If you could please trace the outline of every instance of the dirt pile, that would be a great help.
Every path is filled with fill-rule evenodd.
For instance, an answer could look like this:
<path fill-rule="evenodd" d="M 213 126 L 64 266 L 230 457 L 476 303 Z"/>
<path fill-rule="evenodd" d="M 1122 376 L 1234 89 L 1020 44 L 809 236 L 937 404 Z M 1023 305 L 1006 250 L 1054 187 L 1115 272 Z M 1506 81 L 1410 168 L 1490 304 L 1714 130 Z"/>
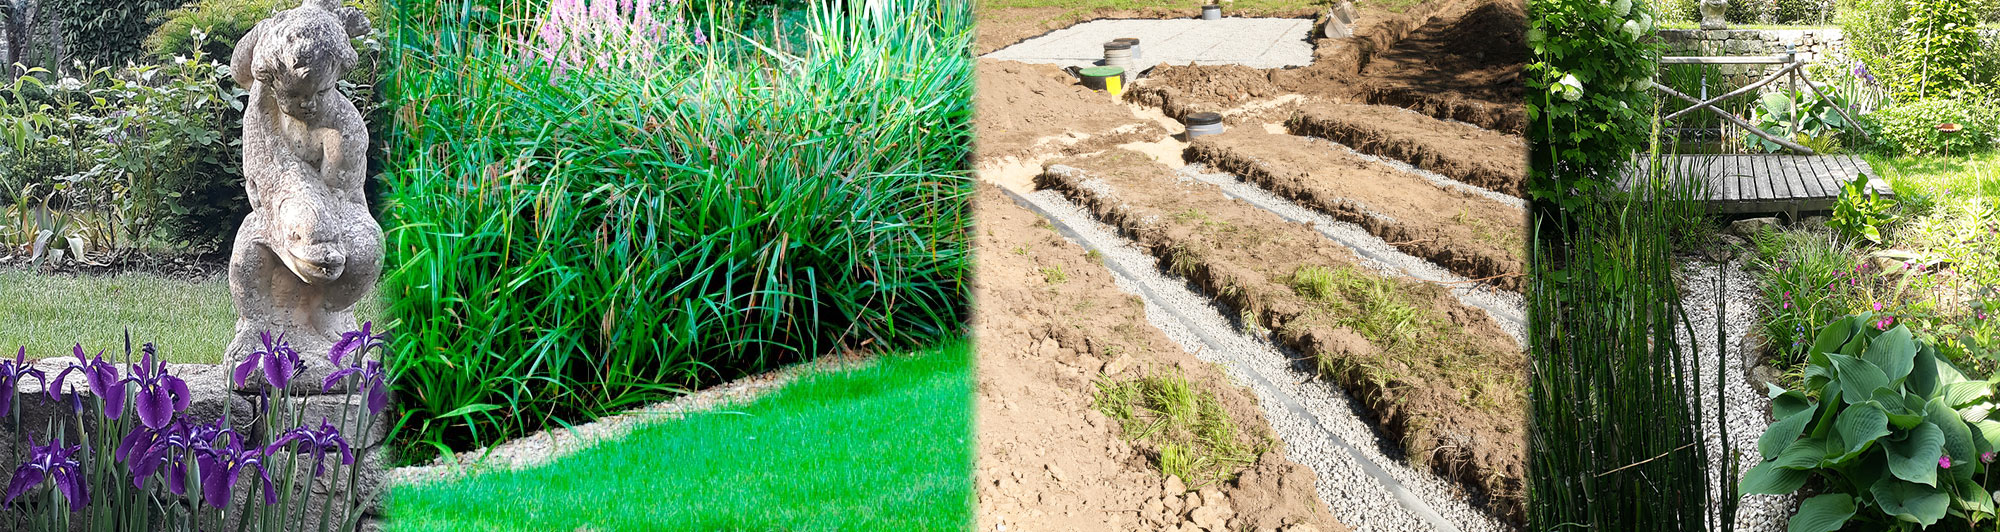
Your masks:
<path fill-rule="evenodd" d="M 1132 102 L 1159 108 L 1169 117 L 1180 119 L 1193 112 L 1218 112 L 1238 107 L 1254 101 L 1274 97 L 1286 92 L 1270 81 L 1272 71 L 1261 70 L 1239 65 L 1160 65 L 1154 69 L 1144 84 L 1127 93 L 1126 99 Z"/>
<path fill-rule="evenodd" d="M 1117 288 L 1109 272 L 1081 248 L 1062 239 L 1040 217 L 1012 203 L 997 188 L 982 184 L 974 202 L 979 216 L 976 336 L 978 340 L 979 530 L 993 530 L 1003 523 L 1011 530 L 1171 530 L 1191 525 L 1212 530 L 1344 530 L 1318 498 L 1312 471 L 1285 458 L 1283 443 L 1277 442 L 1231 482 L 1198 488 L 1161 475 L 1151 456 L 1120 437 L 1117 423 L 1095 409 L 1093 395 L 1100 380 L 1177 372 L 1211 394 L 1244 433 L 1271 434 L 1254 397 L 1213 366 L 1200 362 L 1146 321 L 1143 302 Z"/>

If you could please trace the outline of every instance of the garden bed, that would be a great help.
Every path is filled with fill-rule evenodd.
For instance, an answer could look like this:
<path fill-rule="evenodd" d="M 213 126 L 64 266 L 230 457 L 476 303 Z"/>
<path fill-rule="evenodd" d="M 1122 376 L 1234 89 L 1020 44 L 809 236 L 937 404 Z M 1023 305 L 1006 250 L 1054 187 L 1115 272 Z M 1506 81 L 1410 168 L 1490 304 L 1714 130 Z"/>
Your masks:
<path fill-rule="evenodd" d="M 1166 269 L 1191 280 L 1207 294 L 1243 315 L 1244 327 L 1270 329 L 1282 344 L 1315 358 L 1322 371 L 1363 401 L 1409 456 L 1432 470 L 1493 494 L 1505 508 L 1518 508 L 1520 483 L 1524 476 L 1521 379 L 1526 366 L 1520 350 L 1484 312 L 1461 304 L 1442 287 L 1381 277 L 1361 266 L 1351 250 L 1328 242 L 1310 228 L 1290 223 L 1267 211 L 1227 198 L 1211 185 L 1185 182 L 1171 170 L 1133 152 L 1117 151 L 1063 161 L 1043 175 L 1043 185 L 1060 190 L 1161 260 Z"/>
<path fill-rule="evenodd" d="M 1488 280 L 1508 290 L 1518 291 L 1522 281 L 1525 214 L 1520 206 L 1505 204 L 1468 191 L 1445 188 L 1412 174 L 1367 161 L 1329 145 L 1301 137 L 1240 129 L 1191 143 L 1191 159 L 1234 174 L 1286 198 L 1361 227 L 1404 252 L 1442 266 L 1465 277 Z"/>
<path fill-rule="evenodd" d="M 1252 392 L 1230 380 L 1221 368 L 1198 360 L 1147 321 L 1143 300 L 1118 288 L 1100 255 L 1064 240 L 1044 219 L 1014 204 L 996 188 L 985 186 L 975 200 L 980 217 L 977 332 L 980 342 L 980 530 L 1008 528 L 1098 530 L 1171 529 L 1184 525 L 1271 529 L 1305 525 L 1320 530 L 1343 530 L 1316 494 L 1313 471 L 1287 458 L 1286 442 L 1276 441 Z M 1150 376 L 1179 377 L 1216 400 L 1233 432 L 1238 455 L 1201 454 L 1245 461 L 1206 465 L 1196 469 L 1226 474 L 1228 481 L 1163 476 L 1161 447 L 1138 444 L 1121 436 L 1121 422 L 1102 413 L 1104 387 Z"/>

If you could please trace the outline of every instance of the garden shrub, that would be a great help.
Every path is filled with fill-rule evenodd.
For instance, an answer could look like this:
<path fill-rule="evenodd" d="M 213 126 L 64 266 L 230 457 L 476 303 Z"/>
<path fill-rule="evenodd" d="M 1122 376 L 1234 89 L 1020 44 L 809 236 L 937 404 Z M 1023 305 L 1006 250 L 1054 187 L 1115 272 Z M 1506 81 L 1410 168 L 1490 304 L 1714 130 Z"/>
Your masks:
<path fill-rule="evenodd" d="M 1876 139 L 1889 155 L 1966 155 L 1992 149 L 2000 136 L 2000 109 L 1994 109 L 1994 100 L 1968 94 L 1957 98 L 1938 98 L 1895 104 L 1870 114 L 1861 120 L 1873 123 Z M 1937 126 L 1947 123 L 1957 123 L 1964 129 L 1955 133 L 1940 132 Z"/>
<path fill-rule="evenodd" d="M 218 58 L 230 57 L 238 40 L 262 20 L 279 11 L 295 7 L 300 3 L 295 0 L 196 0 L 176 9 L 155 14 L 152 19 L 158 26 L 144 41 L 145 51 L 157 60 L 166 61 L 174 57 L 191 55 L 195 47 L 192 30 L 200 30 L 209 37 L 200 47 L 207 56 Z"/>
<path fill-rule="evenodd" d="M 1894 200 L 1883 197 L 1870 186 L 1871 175 L 1857 174 L 1854 179 L 1842 185 L 1841 193 L 1828 220 L 1828 226 L 1849 239 L 1862 239 L 1877 244 L 1885 242 L 1881 230 L 1893 219 L 1889 211 L 1895 205 Z"/>
<path fill-rule="evenodd" d="M 402 155 L 385 174 L 384 223 L 389 241 L 383 292 L 403 330 L 390 362 L 402 377 L 408 449 L 467 448 L 642 404 L 844 347 L 888 349 L 924 344 L 959 332 L 966 312 L 971 91 L 969 8 L 963 2 L 818 5 L 808 14 L 813 37 L 787 55 L 715 29 L 734 26 L 740 13 L 675 13 L 673 3 L 642 3 L 609 16 L 577 17 L 566 11 L 518 14 L 527 20 L 462 20 L 457 11 L 396 13 L 402 64 L 438 65 L 395 73 L 396 94 L 427 96 L 406 102 L 386 140 Z"/>
<path fill-rule="evenodd" d="M 1528 40 L 1535 58 L 1528 68 L 1527 112 L 1531 123 L 1531 173 L 1528 189 L 1534 199 L 1569 206 L 1594 199 L 1594 194 L 1611 182 L 1630 156 L 1648 140 L 1648 120 L 1656 101 L 1650 87 L 1657 71 L 1658 41 L 1650 37 L 1654 21 L 1645 3 L 1622 0 L 1608 3 L 1594 0 L 1537 0 L 1530 3 Z"/>
<path fill-rule="evenodd" d="M 1822 232 L 1794 231 L 1760 231 L 1754 238 L 1758 258 L 1755 262 L 1760 293 L 1761 330 L 1778 366 L 1788 368 L 1804 361 L 1804 352 L 1809 341 L 1820 327 L 1852 312 L 1850 308 L 1853 266 L 1851 241 Z"/>
<path fill-rule="evenodd" d="M 1732 24 L 1770 24 L 1775 8 L 1774 4 L 1778 0 L 1728 0 L 1725 12 L 1725 19 Z"/>
<path fill-rule="evenodd" d="M 1961 92 L 1974 87 L 1982 87 L 1993 79 L 1980 77 L 1988 69 L 1978 63 L 1988 55 L 1982 52 L 1981 39 L 1977 29 L 1980 13 L 1978 0 L 1909 0 L 1909 17 L 1902 26 L 1901 36 L 1892 55 L 1894 62 L 1901 67 L 1896 76 L 1889 79 L 1890 86 L 1902 100 L 1933 98 Z"/>
<path fill-rule="evenodd" d="M 139 59 L 142 51 L 141 43 L 153 29 L 147 20 L 153 13 L 178 6 L 181 0 L 62 0 L 42 3 L 46 16 L 51 16 L 64 36 L 69 56 L 93 67 L 119 67 Z"/>
<path fill-rule="evenodd" d="M 1776 420 L 1756 442 L 1763 461 L 1745 473 L 1738 489 L 1741 494 L 1791 494 L 1815 481 L 1817 495 L 1805 500 L 1790 521 L 1791 531 L 1832 532 L 1854 523 L 1876 530 L 1930 526 L 1950 515 L 1974 522 L 1993 518 L 1993 494 L 1983 486 L 1996 450 L 2000 448 L 2000 421 L 1990 420 L 1992 381 L 1969 379 L 1947 361 L 1939 359 L 1933 345 L 1915 338 L 1909 329 L 1891 319 L 1864 313 L 1837 320 L 1820 330 L 1809 349 L 1802 387 L 1793 391 L 1771 386 L 1772 415 Z"/>
<path fill-rule="evenodd" d="M 1788 137 L 1814 148 L 1816 152 L 1836 152 L 1849 133 L 1859 128 L 1859 124 L 1850 124 L 1836 107 L 1848 108 L 1846 100 L 1836 92 L 1828 94 L 1833 103 L 1808 91 L 1782 91 L 1762 94 L 1752 109 L 1751 122 L 1760 129 L 1781 138 Z M 1776 153 L 1786 148 L 1763 137 L 1745 132 L 1742 140 L 1753 152 Z"/>

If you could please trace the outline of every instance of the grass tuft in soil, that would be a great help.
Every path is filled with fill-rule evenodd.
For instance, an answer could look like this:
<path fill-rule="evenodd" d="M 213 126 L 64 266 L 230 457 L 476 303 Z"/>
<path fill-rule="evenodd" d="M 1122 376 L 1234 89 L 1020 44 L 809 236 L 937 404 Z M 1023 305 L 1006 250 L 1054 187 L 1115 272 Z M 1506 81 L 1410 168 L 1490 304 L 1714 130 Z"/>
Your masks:
<path fill-rule="evenodd" d="M 1098 410 L 1118 422 L 1123 437 L 1136 443 L 1154 459 L 1162 474 L 1180 477 L 1192 489 L 1233 480 L 1271 446 L 1269 436 L 1243 434 L 1209 391 L 1199 388 L 1178 371 L 1130 379 L 1099 381 L 1095 398 Z"/>

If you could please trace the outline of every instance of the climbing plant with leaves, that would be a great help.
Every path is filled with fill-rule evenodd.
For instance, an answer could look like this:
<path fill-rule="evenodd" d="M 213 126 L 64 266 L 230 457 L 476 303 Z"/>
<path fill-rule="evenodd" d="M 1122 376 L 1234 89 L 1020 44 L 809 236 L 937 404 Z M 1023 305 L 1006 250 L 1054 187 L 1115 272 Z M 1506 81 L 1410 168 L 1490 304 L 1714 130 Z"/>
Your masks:
<path fill-rule="evenodd" d="M 1535 199 L 1570 208 L 1592 197 L 1592 192 L 1611 182 L 1633 152 L 1648 141 L 1647 119 L 1654 104 L 1650 89 L 1657 71 L 1659 44 L 1652 38 L 1654 19 L 1646 2 L 1627 0 L 1531 0 L 1528 39 L 1533 55 L 1528 72 L 1527 110 L 1532 126 L 1530 192 Z"/>

